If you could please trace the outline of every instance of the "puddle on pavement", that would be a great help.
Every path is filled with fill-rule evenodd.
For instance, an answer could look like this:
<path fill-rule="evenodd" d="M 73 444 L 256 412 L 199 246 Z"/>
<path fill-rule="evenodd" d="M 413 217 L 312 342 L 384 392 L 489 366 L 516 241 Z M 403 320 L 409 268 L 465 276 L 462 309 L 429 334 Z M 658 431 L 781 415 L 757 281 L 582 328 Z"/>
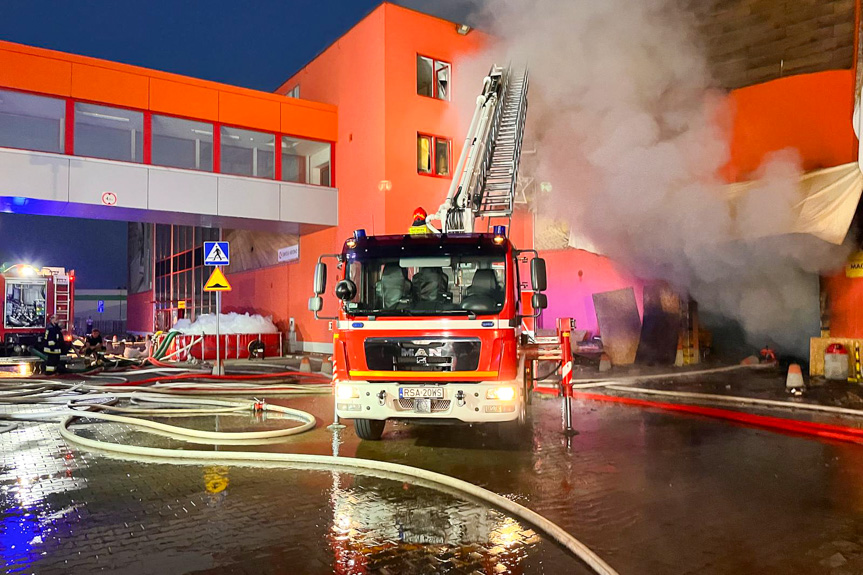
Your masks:
<path fill-rule="evenodd" d="M 545 541 L 528 527 L 495 510 L 433 490 L 389 480 L 336 472 L 212 465 L 172 465 L 118 460 L 69 448 L 56 435 L 55 424 L 25 425 L 2 437 L 0 464 L 0 558 L 9 573 L 113 572 L 118 573 L 500 573 L 587 572 L 552 543 Z M 134 440 L 139 433 L 113 423 L 79 428 L 80 433 L 93 437 Z M 170 445 L 174 441 L 144 433 L 148 445 Z"/>
<path fill-rule="evenodd" d="M 16 572 L 192 573 L 578 573 L 587 571 L 558 548 L 505 515 L 443 493 L 388 480 L 337 473 L 211 465 L 173 465 L 120 461 L 68 447 L 57 437 L 55 424 L 25 426 L 0 436 L 0 557 Z M 384 442 L 359 442 L 349 421 L 337 446 L 340 454 L 408 464 L 455 476 L 515 499 L 563 526 L 622 573 L 823 573 L 863 572 L 863 447 L 780 434 L 708 419 L 585 401 L 575 402 L 576 435 L 569 450 L 561 433 L 559 402 L 541 399 L 533 405 L 534 426 L 521 445 L 503 445 L 490 429 L 388 425 Z M 326 428 L 333 405 L 328 397 L 311 397 L 273 401 L 312 412 L 319 418 L 318 429 L 283 442 L 254 447 L 218 446 L 218 450 L 246 449 L 332 454 L 334 438 Z M 83 435 L 171 448 L 216 450 L 211 446 L 191 444 L 113 424 L 99 424 L 80 429 Z M 242 430 L 261 423 L 252 419 L 232 416 L 219 418 L 219 430 Z M 213 429 L 216 421 L 197 418 L 170 418 L 169 423 Z M 296 424 L 268 418 L 266 428 Z"/>

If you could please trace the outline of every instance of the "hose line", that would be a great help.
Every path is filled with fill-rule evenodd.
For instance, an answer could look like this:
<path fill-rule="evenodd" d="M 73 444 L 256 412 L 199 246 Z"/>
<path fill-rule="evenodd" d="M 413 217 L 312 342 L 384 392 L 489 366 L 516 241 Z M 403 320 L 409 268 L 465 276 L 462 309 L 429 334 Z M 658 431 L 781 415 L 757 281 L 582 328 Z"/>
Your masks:
<path fill-rule="evenodd" d="M 556 542 L 598 574 L 616 575 L 616 571 L 588 547 L 552 521 L 512 500 L 476 485 L 442 474 L 406 465 L 351 457 L 257 451 L 212 451 L 158 448 L 109 442 L 78 435 L 70 426 L 79 419 L 104 421 L 134 426 L 149 432 L 194 443 L 221 444 L 264 444 L 308 431 L 316 425 L 316 418 L 308 412 L 258 401 L 237 401 L 177 396 L 177 390 L 147 387 L 147 392 L 129 391 L 115 385 L 97 385 L 33 379 L 21 381 L 17 386 L 11 382 L 0 384 L 0 390 L 14 392 L 14 396 L 0 395 L 0 403 L 65 404 L 62 408 L 49 411 L 0 414 L 0 420 L 61 420 L 59 431 L 62 437 L 71 444 L 117 455 L 138 458 L 161 458 L 180 463 L 224 461 L 247 465 L 277 464 L 331 469 L 336 468 L 367 475 L 391 474 L 480 501 L 499 509 L 533 526 Z M 135 414 L 158 417 L 235 414 L 245 411 L 256 413 L 272 412 L 293 420 L 300 421 L 300 425 L 281 429 L 260 431 L 218 432 L 188 428 L 131 416 Z M 111 404 L 122 398 L 134 403 L 152 403 L 163 407 L 146 408 L 120 407 Z M 321 391 L 324 386 L 313 384 L 291 386 L 293 392 Z M 203 392 L 217 395 L 219 386 L 210 384 L 213 388 Z M 202 392 L 184 387 L 186 392 L 198 394 Z M 0 424 L 8 431 L 10 424 Z M 233 385 L 245 385 L 236 381 Z"/>
<path fill-rule="evenodd" d="M 361 458 L 289 453 L 259 452 L 178 450 L 112 443 L 79 436 L 68 428 L 77 417 L 101 419 L 137 425 L 136 419 L 99 413 L 68 414 L 61 424 L 60 433 L 68 442 L 92 449 L 128 455 L 197 461 L 202 460 L 210 462 L 215 460 L 253 464 L 262 462 L 334 467 L 357 472 L 385 472 L 408 478 L 417 479 L 448 489 L 452 489 L 484 502 L 526 522 L 542 531 L 600 575 L 617 575 L 616 571 L 588 547 L 556 524 L 537 513 L 507 498 L 468 482 L 427 470 L 405 465 Z M 190 435 L 213 433 L 194 430 L 185 430 Z M 280 407 L 268 405 L 266 409 Z"/>

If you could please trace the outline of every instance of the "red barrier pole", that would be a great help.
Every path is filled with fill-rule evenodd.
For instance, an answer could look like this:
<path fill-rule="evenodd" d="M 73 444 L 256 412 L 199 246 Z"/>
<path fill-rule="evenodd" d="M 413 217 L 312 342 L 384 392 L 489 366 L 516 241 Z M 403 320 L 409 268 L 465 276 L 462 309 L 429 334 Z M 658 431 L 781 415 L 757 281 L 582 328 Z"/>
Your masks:
<path fill-rule="evenodd" d="M 567 436 L 575 434 L 572 425 L 572 408 L 571 404 L 573 392 L 572 383 L 572 359 L 571 342 L 572 318 L 558 318 L 558 330 L 561 347 L 561 375 L 560 382 L 563 399 L 563 406 L 564 432 Z"/>

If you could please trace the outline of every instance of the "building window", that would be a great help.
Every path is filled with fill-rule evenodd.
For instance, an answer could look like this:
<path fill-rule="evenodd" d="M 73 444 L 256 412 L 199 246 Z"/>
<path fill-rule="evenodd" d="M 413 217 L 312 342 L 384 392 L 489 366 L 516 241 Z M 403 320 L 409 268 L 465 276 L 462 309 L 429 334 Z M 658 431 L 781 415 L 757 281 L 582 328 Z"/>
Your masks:
<path fill-rule="evenodd" d="M 221 127 L 220 133 L 221 141 L 221 173 L 228 174 L 269 178 L 275 178 L 274 152 L 275 135 L 271 134 L 235 128 Z"/>
<path fill-rule="evenodd" d="M 300 97 L 300 88 L 299 84 L 297 85 L 296 85 L 288 91 L 285 95 L 290 98 L 295 98 L 299 99 Z"/>
<path fill-rule="evenodd" d="M 65 113 L 66 105 L 64 100 L 9 91 L 0 90 L 0 147 L 8 147 L 49 152 L 63 153 L 65 140 Z"/>
<path fill-rule="evenodd" d="M 168 329 L 174 325 L 174 320 L 182 314 L 188 319 L 193 320 L 204 314 L 215 312 L 215 295 L 202 290 L 211 270 L 203 264 L 203 242 L 218 240 L 220 236 L 219 229 L 156 224 L 155 229 L 156 238 L 155 271 L 155 290 L 156 310 L 155 321 L 157 329 Z M 184 302 L 185 307 L 181 312 L 178 303 Z"/>
<path fill-rule="evenodd" d="M 417 139 L 417 144 L 418 162 L 417 167 L 418 173 L 442 176 L 448 176 L 450 173 L 451 141 L 443 138 L 428 135 L 418 134 Z"/>
<path fill-rule="evenodd" d="M 330 176 L 331 144 L 283 136 L 281 140 L 282 148 L 282 168 L 281 179 L 284 181 L 326 186 L 330 186 Z"/>
<path fill-rule="evenodd" d="M 418 55 L 417 58 L 417 94 L 443 100 L 450 100 L 450 84 L 451 66 L 449 63 Z"/>
<path fill-rule="evenodd" d="M 129 110 L 91 104 L 75 103 L 74 150 L 77 155 L 131 162 L 142 162 L 143 154 L 143 113 Z"/>
<path fill-rule="evenodd" d="M 209 171 L 213 171 L 213 125 L 206 123 L 153 114 L 152 119 L 152 139 L 151 160 L 154 165 Z"/>

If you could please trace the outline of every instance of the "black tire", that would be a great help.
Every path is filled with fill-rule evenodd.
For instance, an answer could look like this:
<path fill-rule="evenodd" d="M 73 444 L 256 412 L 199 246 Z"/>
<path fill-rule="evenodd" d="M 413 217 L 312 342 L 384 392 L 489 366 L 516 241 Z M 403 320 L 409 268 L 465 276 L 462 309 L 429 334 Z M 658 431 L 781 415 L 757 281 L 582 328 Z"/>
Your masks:
<path fill-rule="evenodd" d="M 527 425 L 516 420 L 514 421 L 495 423 L 497 436 L 504 447 L 516 447 L 525 444 L 529 438 L 530 429 Z"/>
<path fill-rule="evenodd" d="M 498 437 L 505 445 L 514 446 L 522 445 L 529 442 L 532 432 L 531 413 L 526 401 L 522 406 L 523 410 L 519 413 L 519 417 L 514 420 L 495 424 Z"/>
<path fill-rule="evenodd" d="M 384 431 L 386 420 L 354 419 L 354 425 L 355 431 L 358 437 L 365 440 L 380 440 Z"/>

